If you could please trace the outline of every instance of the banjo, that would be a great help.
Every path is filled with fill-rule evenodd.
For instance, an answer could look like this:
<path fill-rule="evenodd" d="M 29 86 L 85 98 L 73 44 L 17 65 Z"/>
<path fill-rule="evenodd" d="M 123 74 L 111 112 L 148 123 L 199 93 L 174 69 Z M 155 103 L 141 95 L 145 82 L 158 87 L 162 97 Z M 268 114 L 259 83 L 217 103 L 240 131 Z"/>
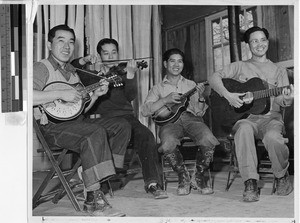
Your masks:
<path fill-rule="evenodd" d="M 57 123 L 62 121 L 66 121 L 73 120 L 81 114 L 84 109 L 86 104 L 91 100 L 89 93 L 95 90 L 103 85 L 101 81 L 90 85 L 86 87 L 80 82 L 73 84 L 66 83 L 61 81 L 56 81 L 46 85 L 41 91 L 65 90 L 74 89 L 81 93 L 82 97 L 79 101 L 75 102 L 70 102 L 59 99 L 40 105 L 45 112 L 47 116 L 52 122 Z M 113 75 L 103 78 L 110 83 L 115 86 L 123 85 L 122 80 L 118 75 Z"/>

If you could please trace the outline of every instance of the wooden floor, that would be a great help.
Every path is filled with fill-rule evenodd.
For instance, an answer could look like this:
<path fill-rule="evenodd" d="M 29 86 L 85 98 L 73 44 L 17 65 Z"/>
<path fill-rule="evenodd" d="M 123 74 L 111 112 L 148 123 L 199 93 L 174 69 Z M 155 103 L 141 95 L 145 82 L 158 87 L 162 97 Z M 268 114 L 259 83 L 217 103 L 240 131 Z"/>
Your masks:
<path fill-rule="evenodd" d="M 113 186 L 114 190 L 114 197 L 110 197 L 107 193 L 107 198 L 113 207 L 118 209 L 127 214 L 122 222 L 132 222 L 131 217 L 145 217 L 149 220 L 154 218 L 147 218 L 149 217 L 160 217 L 153 220 L 159 222 L 169 222 L 160 220 L 175 217 L 179 217 L 184 222 L 192 222 L 198 219 L 205 219 L 210 221 L 214 220 L 217 222 L 238 222 L 245 221 L 249 222 L 259 220 L 259 222 L 291 222 L 295 218 L 294 211 L 294 192 L 287 196 L 283 197 L 271 195 L 272 183 L 272 179 L 267 179 L 258 183 L 261 188 L 260 202 L 246 203 L 242 201 L 242 192 L 244 188 L 241 177 L 236 178 L 228 192 L 225 189 L 228 173 L 228 164 L 222 163 L 212 173 L 215 194 L 211 195 L 202 195 L 197 193 L 197 191 L 192 191 L 190 195 L 184 196 L 176 196 L 177 181 L 169 182 L 167 190 L 169 198 L 162 200 L 156 200 L 149 194 L 144 191 L 144 185 L 141 173 L 131 175 L 131 177 L 123 189 L 117 189 L 119 182 L 115 182 Z M 50 201 L 41 204 L 33 210 L 31 220 L 35 221 L 50 219 L 56 216 L 70 216 L 78 218 L 87 218 L 87 214 L 80 212 L 76 212 L 66 196 L 57 203 L 59 204 L 54 204 Z M 41 172 L 37 172 L 33 174 L 33 192 L 35 192 L 41 181 L 45 173 Z M 83 205 L 83 200 L 79 203 Z M 292 181 L 294 176 L 291 176 Z"/>

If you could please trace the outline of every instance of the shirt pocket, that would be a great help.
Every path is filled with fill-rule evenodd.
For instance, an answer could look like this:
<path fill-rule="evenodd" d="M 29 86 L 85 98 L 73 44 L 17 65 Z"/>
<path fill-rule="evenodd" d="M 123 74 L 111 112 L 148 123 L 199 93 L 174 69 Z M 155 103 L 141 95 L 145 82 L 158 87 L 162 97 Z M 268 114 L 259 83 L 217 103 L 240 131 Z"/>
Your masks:
<path fill-rule="evenodd" d="M 238 81 L 240 81 L 242 83 L 246 82 L 250 79 L 254 77 L 248 75 L 244 73 L 241 73 L 238 77 Z"/>
<path fill-rule="evenodd" d="M 270 88 L 278 87 L 278 80 L 275 78 L 271 78 L 267 80 L 267 81 L 269 85 L 269 89 Z"/>

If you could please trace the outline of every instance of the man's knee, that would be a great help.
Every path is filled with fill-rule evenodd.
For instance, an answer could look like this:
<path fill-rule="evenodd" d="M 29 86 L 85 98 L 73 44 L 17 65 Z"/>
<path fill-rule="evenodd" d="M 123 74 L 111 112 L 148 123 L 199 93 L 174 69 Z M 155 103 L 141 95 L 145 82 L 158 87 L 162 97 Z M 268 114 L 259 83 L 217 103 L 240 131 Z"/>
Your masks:
<path fill-rule="evenodd" d="M 276 143 L 283 144 L 287 143 L 287 139 L 283 138 L 282 134 L 276 131 L 272 130 L 270 131 L 268 131 L 264 136 L 263 140 L 262 140 L 264 144 Z"/>
<path fill-rule="evenodd" d="M 180 145 L 180 141 L 177 139 L 171 139 L 173 140 L 169 140 L 162 142 L 158 150 L 160 152 L 166 153 L 170 153 L 174 152 L 177 147 L 178 146 Z"/>
<path fill-rule="evenodd" d="M 236 133 L 234 133 L 238 135 L 241 134 L 252 135 L 254 134 L 254 130 L 252 125 L 246 122 L 242 122 L 238 124 L 235 128 Z"/>

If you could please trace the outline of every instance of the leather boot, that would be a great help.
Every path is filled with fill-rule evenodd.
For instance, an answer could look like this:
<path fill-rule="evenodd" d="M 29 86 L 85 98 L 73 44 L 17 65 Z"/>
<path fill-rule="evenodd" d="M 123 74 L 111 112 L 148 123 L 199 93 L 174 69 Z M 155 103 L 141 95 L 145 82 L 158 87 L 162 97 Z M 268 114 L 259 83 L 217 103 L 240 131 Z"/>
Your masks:
<path fill-rule="evenodd" d="M 83 205 L 83 211 L 88 213 L 93 216 L 97 216 L 114 217 L 121 217 L 125 216 L 125 214 L 116 209 L 113 208 L 108 202 L 103 192 L 99 189 L 94 191 L 89 191 L 88 190 L 86 199 Z"/>
<path fill-rule="evenodd" d="M 191 186 L 191 182 L 190 175 L 186 167 L 183 162 L 183 158 L 178 148 L 176 148 L 176 150 L 172 153 L 166 154 L 164 155 L 166 159 L 171 166 L 174 171 L 178 174 L 178 182 L 177 195 L 188 195 L 190 192 Z"/>
<path fill-rule="evenodd" d="M 275 179 L 276 185 L 276 194 L 279 196 L 286 196 L 292 192 L 293 190 L 293 186 L 290 181 L 289 179 L 289 175 L 288 170 L 282 178 L 277 178 Z"/>
<path fill-rule="evenodd" d="M 248 179 L 248 180 L 244 182 L 245 186 L 245 189 L 243 193 L 243 201 L 248 202 L 254 202 L 259 200 L 259 190 L 257 184 L 257 180 L 253 179 Z"/>
<path fill-rule="evenodd" d="M 214 192 L 210 185 L 207 185 L 207 180 L 205 176 L 205 173 L 208 171 L 209 167 L 210 164 L 213 159 L 214 149 L 212 148 L 200 146 L 196 154 L 196 172 L 195 174 L 196 188 L 200 193 L 205 195 L 209 194 L 213 194 Z"/>

